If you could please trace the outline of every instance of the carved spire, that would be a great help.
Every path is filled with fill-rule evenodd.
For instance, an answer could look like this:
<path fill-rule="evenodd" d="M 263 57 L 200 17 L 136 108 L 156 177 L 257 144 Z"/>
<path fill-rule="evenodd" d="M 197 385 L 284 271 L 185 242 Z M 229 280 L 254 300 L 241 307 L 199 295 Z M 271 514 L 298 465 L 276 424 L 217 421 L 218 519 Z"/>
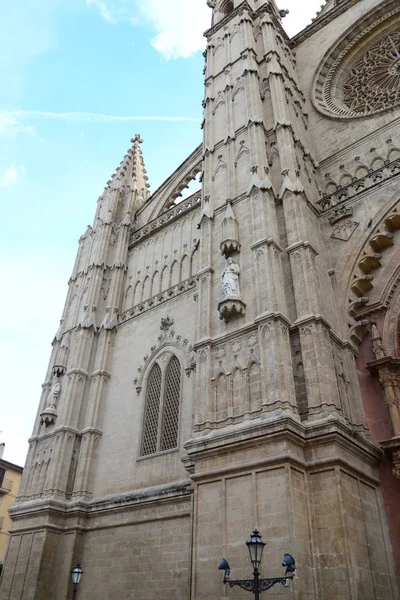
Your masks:
<path fill-rule="evenodd" d="M 120 165 L 107 183 L 107 188 L 118 189 L 125 187 L 135 191 L 141 198 L 143 202 L 147 200 L 149 196 L 149 187 L 147 173 L 145 168 L 143 156 L 140 145 L 143 141 L 139 134 L 135 134 L 134 138 L 131 139 L 132 146 L 128 151 L 121 162 Z"/>

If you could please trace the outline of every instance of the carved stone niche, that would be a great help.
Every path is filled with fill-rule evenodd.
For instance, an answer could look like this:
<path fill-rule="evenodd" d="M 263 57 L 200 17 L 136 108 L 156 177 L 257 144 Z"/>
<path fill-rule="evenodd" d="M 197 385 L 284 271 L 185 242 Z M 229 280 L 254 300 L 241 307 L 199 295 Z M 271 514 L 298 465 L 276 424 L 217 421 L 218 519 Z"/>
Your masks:
<path fill-rule="evenodd" d="M 228 201 L 224 218 L 222 224 L 222 240 L 220 244 L 220 248 L 222 253 L 226 258 L 234 252 L 240 252 L 240 246 L 238 232 L 238 226 L 236 218 L 230 201 Z"/>
<path fill-rule="evenodd" d="M 244 317 L 246 313 L 246 306 L 244 302 L 239 298 L 235 298 L 230 297 L 223 300 L 218 304 L 218 310 L 220 314 L 220 319 L 225 321 L 226 323 L 232 318 L 236 316 L 240 316 Z"/>

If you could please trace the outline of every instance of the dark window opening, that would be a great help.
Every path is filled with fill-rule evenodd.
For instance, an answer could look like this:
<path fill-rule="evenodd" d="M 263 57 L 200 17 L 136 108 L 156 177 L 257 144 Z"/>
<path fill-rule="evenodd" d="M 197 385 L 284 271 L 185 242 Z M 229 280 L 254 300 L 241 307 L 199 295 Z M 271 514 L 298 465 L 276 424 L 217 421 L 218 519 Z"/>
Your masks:
<path fill-rule="evenodd" d="M 234 10 L 234 5 L 232 1 L 230 1 L 226 3 L 224 11 L 225 13 L 225 15 L 227 15 Z"/>

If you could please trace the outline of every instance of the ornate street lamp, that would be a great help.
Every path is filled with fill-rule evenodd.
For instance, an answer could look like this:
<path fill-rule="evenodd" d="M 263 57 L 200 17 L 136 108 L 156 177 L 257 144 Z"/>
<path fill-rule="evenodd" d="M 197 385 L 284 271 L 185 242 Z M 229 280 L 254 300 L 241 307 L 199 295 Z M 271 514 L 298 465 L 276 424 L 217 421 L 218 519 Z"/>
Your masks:
<path fill-rule="evenodd" d="M 267 590 L 279 583 L 286 587 L 290 585 L 290 581 L 294 578 L 296 570 L 296 566 L 294 558 L 289 554 L 285 554 L 282 566 L 286 567 L 285 577 L 264 579 L 260 579 L 260 567 L 263 551 L 265 544 L 262 540 L 259 533 L 256 528 L 246 543 L 249 550 L 251 560 L 253 567 L 253 579 L 243 580 L 229 580 L 230 568 L 226 559 L 224 558 L 218 568 L 220 570 L 225 570 L 223 583 L 229 583 L 230 588 L 237 586 L 254 594 L 255 600 L 259 600 L 259 596 L 260 592 Z"/>
<path fill-rule="evenodd" d="M 82 570 L 80 564 L 77 564 L 75 568 L 71 571 L 73 586 L 73 591 L 72 600 L 75 600 L 78 589 L 78 586 L 80 582 L 83 571 Z"/>

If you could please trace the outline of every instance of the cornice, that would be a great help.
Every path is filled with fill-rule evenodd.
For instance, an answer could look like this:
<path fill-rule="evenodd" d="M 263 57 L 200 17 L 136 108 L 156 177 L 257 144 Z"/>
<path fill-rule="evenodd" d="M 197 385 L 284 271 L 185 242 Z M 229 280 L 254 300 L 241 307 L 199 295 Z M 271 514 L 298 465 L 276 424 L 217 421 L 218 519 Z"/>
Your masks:
<path fill-rule="evenodd" d="M 67 501 L 51 499 L 43 499 L 27 500 L 16 503 L 11 509 L 13 521 L 17 521 L 27 518 L 46 516 L 50 514 L 57 517 L 64 516 L 79 516 L 86 518 L 92 515 L 97 516 L 101 513 L 108 513 L 117 512 L 121 510 L 125 511 L 130 508 L 140 508 L 144 506 L 166 504 L 166 503 L 189 502 L 192 490 L 192 483 L 189 479 L 184 481 L 162 486 L 157 486 L 109 496 L 89 501 Z M 43 524 L 43 529 L 56 529 L 61 530 L 76 529 L 76 524 L 70 527 L 57 525 L 47 522 Z M 81 525 L 82 530 L 89 530 L 87 526 Z M 28 527 L 37 530 L 37 524 Z M 170 518 L 175 517 L 171 514 Z"/>
<path fill-rule="evenodd" d="M 343 0 L 337 6 L 325 14 L 315 18 L 313 22 L 300 32 L 290 39 L 290 46 L 292 49 L 313 35 L 321 29 L 326 26 L 353 6 L 363 0 Z"/>
<path fill-rule="evenodd" d="M 242 471 L 247 468 L 256 468 L 265 464 L 272 463 L 296 462 L 306 469 L 316 469 L 330 465 L 341 464 L 352 471 L 358 471 L 362 477 L 372 480 L 376 486 L 379 481 L 378 474 L 375 479 L 370 473 L 366 473 L 351 461 L 337 455 L 328 458 L 316 459 L 310 455 L 310 459 L 297 457 L 292 453 L 267 457 L 261 460 L 262 464 L 258 465 L 251 460 L 247 463 L 242 463 L 213 470 L 207 469 L 198 474 L 195 473 L 196 463 L 200 461 L 208 461 L 223 455 L 259 447 L 261 443 L 269 444 L 286 440 L 307 451 L 322 445 L 334 444 L 344 449 L 347 453 L 360 459 L 372 468 L 378 468 L 383 452 L 361 435 L 337 419 L 329 419 L 318 422 L 305 424 L 289 416 L 284 416 L 266 421 L 259 421 L 237 427 L 217 430 L 210 434 L 189 440 L 184 446 L 188 456 L 185 466 L 193 472 L 191 476 L 194 480 L 221 476 L 228 470 Z"/>

